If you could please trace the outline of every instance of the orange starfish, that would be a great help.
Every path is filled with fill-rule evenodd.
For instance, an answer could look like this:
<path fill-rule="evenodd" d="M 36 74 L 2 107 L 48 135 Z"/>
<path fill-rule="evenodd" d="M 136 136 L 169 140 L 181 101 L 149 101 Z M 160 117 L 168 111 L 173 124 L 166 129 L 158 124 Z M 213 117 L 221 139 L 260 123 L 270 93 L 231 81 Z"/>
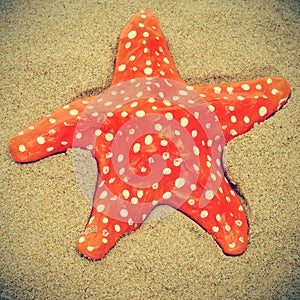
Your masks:
<path fill-rule="evenodd" d="M 78 249 L 84 255 L 95 260 L 104 257 L 107 253 L 123 235 L 139 228 L 154 208 L 162 204 L 167 204 L 181 211 L 194 220 L 213 236 L 226 254 L 239 255 L 246 250 L 248 239 L 248 223 L 241 201 L 225 176 L 222 168 L 221 157 L 225 144 L 235 137 L 248 131 L 256 124 L 265 120 L 285 104 L 290 94 L 288 83 L 282 78 L 270 77 L 241 82 L 207 86 L 187 85 L 178 74 L 155 15 L 145 9 L 133 16 L 121 33 L 119 42 L 114 74 L 110 89 L 99 95 L 76 100 L 54 112 L 31 126 L 25 128 L 11 139 L 9 146 L 13 159 L 19 162 L 35 161 L 53 154 L 63 152 L 70 148 L 81 148 L 90 150 L 97 161 L 98 169 L 98 177 L 91 216 L 84 232 L 78 243 Z"/>

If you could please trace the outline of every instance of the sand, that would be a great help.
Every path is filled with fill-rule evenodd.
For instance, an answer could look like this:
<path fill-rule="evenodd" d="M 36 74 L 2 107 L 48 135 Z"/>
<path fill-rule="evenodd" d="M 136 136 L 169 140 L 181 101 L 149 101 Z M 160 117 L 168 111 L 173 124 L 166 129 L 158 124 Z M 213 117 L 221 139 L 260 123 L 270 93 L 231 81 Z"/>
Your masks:
<path fill-rule="evenodd" d="M 1 299 L 300 299 L 299 280 L 299 104 L 300 93 L 299 58 L 300 8 L 299 1 L 260 0 L 242 1 L 191 1 L 136 1 L 30 0 L 26 1 L 1 1 L 1 149 L 1 186 L 0 279 Z M 183 79 L 190 83 L 204 84 L 243 80 L 273 75 L 285 77 L 291 86 L 292 94 L 287 105 L 267 121 L 228 144 L 226 155 L 226 170 L 247 199 L 250 230 L 248 250 L 239 257 L 226 256 L 208 234 L 188 218 L 176 211 L 157 221 L 144 224 L 138 231 L 121 239 L 105 259 L 94 262 L 80 256 L 76 249 L 76 242 L 84 228 L 92 206 L 82 194 L 75 177 L 71 152 L 54 156 L 29 164 L 17 164 L 11 158 L 7 146 L 10 138 L 24 127 L 34 122 L 89 90 L 96 88 L 102 90 L 110 84 L 119 33 L 131 16 L 142 8 L 149 8 L 158 15 L 162 29 L 179 72 Z"/>

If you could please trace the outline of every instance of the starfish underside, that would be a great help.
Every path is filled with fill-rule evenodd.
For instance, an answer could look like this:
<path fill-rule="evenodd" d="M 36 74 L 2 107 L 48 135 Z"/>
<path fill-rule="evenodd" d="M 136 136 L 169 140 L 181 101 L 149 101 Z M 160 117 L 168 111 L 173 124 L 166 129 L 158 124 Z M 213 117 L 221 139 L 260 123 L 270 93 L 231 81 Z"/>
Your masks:
<path fill-rule="evenodd" d="M 245 211 L 238 195 L 232 188 L 222 169 L 222 152 L 224 147 L 231 139 L 248 131 L 256 124 L 265 120 L 285 104 L 290 94 L 288 83 L 283 78 L 271 77 L 227 84 L 206 86 L 188 85 L 179 76 L 156 17 L 152 12 L 144 10 L 133 16 L 121 33 L 119 41 L 114 73 L 111 86 L 107 91 L 99 95 L 76 100 L 61 108 L 34 124 L 25 128 L 11 139 L 9 146 L 13 159 L 19 162 L 29 162 L 38 160 L 53 154 L 63 152 L 70 148 L 80 148 L 91 151 L 97 162 L 98 176 L 91 215 L 84 232 L 78 243 L 78 249 L 83 255 L 96 260 L 104 257 L 123 235 L 139 228 L 156 206 L 164 204 L 172 206 L 181 211 L 192 219 L 213 236 L 224 252 L 230 255 L 239 255 L 246 250 L 248 239 L 248 224 Z"/>

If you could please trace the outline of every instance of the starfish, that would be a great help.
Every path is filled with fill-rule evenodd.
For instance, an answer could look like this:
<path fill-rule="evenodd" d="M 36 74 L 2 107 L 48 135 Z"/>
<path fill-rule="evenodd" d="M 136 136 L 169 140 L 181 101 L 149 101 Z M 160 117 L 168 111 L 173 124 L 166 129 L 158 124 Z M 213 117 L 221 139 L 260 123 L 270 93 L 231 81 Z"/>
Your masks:
<path fill-rule="evenodd" d="M 13 159 L 18 162 L 32 162 L 54 154 L 64 152 L 69 148 L 81 148 L 90 151 L 97 162 L 98 176 L 93 199 L 92 211 L 84 232 L 77 243 L 78 250 L 86 257 L 96 260 L 104 257 L 122 236 L 138 229 L 155 207 L 162 204 L 171 206 L 184 213 L 212 235 L 226 255 L 240 255 L 246 250 L 248 242 L 248 223 L 245 210 L 239 197 L 224 174 L 222 163 L 222 155 L 225 145 L 234 138 L 248 131 L 257 124 L 267 119 L 285 104 L 290 94 L 290 88 L 285 79 L 277 77 L 261 78 L 247 81 L 206 86 L 190 85 L 184 82 L 178 73 L 163 36 L 156 16 L 148 10 L 143 10 L 132 17 L 120 34 L 113 78 L 110 88 L 98 95 L 75 100 L 52 113 L 31 126 L 25 128 L 10 140 L 9 147 Z"/>

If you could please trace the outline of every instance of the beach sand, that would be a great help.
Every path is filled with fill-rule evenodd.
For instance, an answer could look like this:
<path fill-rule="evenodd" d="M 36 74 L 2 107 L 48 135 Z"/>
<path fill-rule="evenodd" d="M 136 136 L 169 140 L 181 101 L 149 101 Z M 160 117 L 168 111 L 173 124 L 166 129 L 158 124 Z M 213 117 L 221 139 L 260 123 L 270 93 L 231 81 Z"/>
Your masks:
<path fill-rule="evenodd" d="M 228 1 L 155 1 L 108 1 L 58 0 L 50 1 L 31 0 L 27 1 L 1 1 L 1 136 L 1 181 L 0 279 L 1 299 L 300 299 L 299 282 L 299 113 L 300 85 L 299 66 L 300 2 L 274 0 Z M 192 84 L 215 84 L 271 76 L 285 77 L 293 90 L 287 105 L 270 119 L 229 143 L 226 152 L 226 170 L 247 200 L 250 229 L 248 250 L 239 257 L 226 256 L 209 235 L 186 216 L 176 211 L 155 222 L 147 222 L 137 231 L 121 239 L 105 258 L 95 262 L 82 257 L 76 249 L 76 243 L 83 230 L 91 210 L 91 203 L 86 200 L 76 180 L 71 151 L 44 159 L 34 163 L 20 164 L 12 161 L 8 148 L 9 139 L 23 128 L 90 90 L 101 90 L 107 88 L 111 81 L 119 34 L 131 16 L 143 8 L 151 9 L 158 17 L 175 63 L 182 78 Z"/>

